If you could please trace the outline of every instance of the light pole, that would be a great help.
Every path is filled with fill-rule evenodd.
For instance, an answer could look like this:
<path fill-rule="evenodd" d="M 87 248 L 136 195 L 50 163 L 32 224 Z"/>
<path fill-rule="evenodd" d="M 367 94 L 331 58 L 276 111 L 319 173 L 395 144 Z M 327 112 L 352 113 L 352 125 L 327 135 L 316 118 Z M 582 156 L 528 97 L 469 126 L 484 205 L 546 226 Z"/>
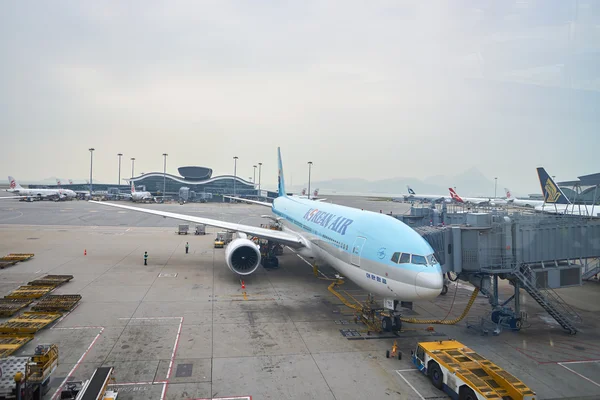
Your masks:
<path fill-rule="evenodd" d="M 165 199 L 166 183 L 166 159 L 168 155 L 167 153 L 163 153 L 164 161 L 163 181 L 163 203 Z"/>
<path fill-rule="evenodd" d="M 310 161 L 308 163 L 309 168 L 308 185 L 308 199 L 310 199 L 310 192 L 311 194 L 310 188 L 311 170 L 311 168 L 313 163 L 314 162 Z"/>
<path fill-rule="evenodd" d="M 260 196 L 261 182 L 261 169 L 262 163 L 260 162 L 258 163 L 259 169 L 259 179 L 258 188 L 259 194 Z"/>
<path fill-rule="evenodd" d="M 496 198 L 497 192 L 497 179 L 499 178 L 495 177 L 494 180 L 495 178 L 495 191 L 494 198 Z"/>
<path fill-rule="evenodd" d="M 117 186 L 121 185 L 120 184 L 121 166 L 121 158 L 123 155 L 122 153 L 118 153 L 119 161 L 118 168 L 118 179 Z"/>
<path fill-rule="evenodd" d="M 134 166 L 135 158 L 131 158 L 132 164 L 131 178 L 135 177 L 134 176 Z"/>
<path fill-rule="evenodd" d="M 234 161 L 234 198 L 236 195 L 236 175 L 237 161 L 238 157 L 236 156 L 233 157 Z"/>
<path fill-rule="evenodd" d="M 92 180 L 93 176 L 93 151 L 96 149 L 92 148 L 89 148 L 90 154 L 90 196 L 93 192 L 93 184 Z"/>
<path fill-rule="evenodd" d="M 255 188 L 256 186 L 256 171 L 257 165 L 253 165 L 253 170 L 254 168 L 253 175 L 253 182 Z"/>

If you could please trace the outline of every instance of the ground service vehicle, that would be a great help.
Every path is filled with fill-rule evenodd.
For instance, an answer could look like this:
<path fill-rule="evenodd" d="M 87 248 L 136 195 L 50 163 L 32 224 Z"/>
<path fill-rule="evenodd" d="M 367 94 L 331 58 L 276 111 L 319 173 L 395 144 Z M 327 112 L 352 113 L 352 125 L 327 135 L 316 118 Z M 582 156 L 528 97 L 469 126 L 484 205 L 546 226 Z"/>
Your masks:
<path fill-rule="evenodd" d="M 423 342 L 418 343 L 415 351 L 411 351 L 412 360 L 419 370 L 429 377 L 435 387 L 445 392 L 454 399 L 463 400 L 536 400 L 536 394 L 518 379 L 459 342 L 452 340 L 445 341 Z"/>

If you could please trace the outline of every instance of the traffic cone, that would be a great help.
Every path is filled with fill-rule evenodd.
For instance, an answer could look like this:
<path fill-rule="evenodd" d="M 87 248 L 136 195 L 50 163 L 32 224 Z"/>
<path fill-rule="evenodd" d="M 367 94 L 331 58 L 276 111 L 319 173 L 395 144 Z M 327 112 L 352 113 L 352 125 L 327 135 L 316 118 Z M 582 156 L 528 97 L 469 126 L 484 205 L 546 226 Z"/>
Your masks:
<path fill-rule="evenodd" d="M 245 289 L 245 284 L 243 280 L 242 280 L 241 284 L 241 288 L 244 289 Z"/>
<path fill-rule="evenodd" d="M 84 256 L 87 255 L 87 252 L 85 248 L 84 251 Z"/>

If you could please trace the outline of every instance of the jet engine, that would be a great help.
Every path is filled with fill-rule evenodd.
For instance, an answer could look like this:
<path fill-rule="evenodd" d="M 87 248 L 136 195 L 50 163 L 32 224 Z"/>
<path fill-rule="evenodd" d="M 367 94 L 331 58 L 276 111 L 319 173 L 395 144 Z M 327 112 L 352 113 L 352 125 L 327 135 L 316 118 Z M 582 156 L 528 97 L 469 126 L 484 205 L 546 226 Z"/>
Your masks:
<path fill-rule="evenodd" d="M 232 271 L 240 275 L 250 275 L 257 269 L 260 263 L 261 259 L 260 251 L 256 244 L 246 238 L 237 238 L 228 244 L 225 250 L 225 257 L 227 265 L 230 269 Z"/>

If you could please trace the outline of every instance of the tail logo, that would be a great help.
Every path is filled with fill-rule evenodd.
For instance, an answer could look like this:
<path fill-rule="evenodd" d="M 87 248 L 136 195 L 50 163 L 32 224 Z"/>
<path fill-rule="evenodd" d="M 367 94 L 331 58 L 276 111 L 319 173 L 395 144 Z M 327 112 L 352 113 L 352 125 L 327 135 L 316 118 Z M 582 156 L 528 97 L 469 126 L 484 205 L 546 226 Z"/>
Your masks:
<path fill-rule="evenodd" d="M 411 188 L 408 189 L 409 194 L 413 194 L 414 196 L 415 193 L 413 189 Z"/>
<path fill-rule="evenodd" d="M 451 188 L 449 188 L 450 194 L 452 199 L 458 202 L 462 203 L 464 202 L 462 198 L 456 194 L 456 192 Z"/>
<path fill-rule="evenodd" d="M 13 178 L 10 182 L 10 187 L 11 189 L 15 189 L 16 187 L 16 183 L 14 179 Z"/>
<path fill-rule="evenodd" d="M 556 186 L 552 181 L 550 178 L 548 178 L 545 185 L 545 189 L 547 193 L 547 195 L 546 202 L 550 203 L 554 203 L 560 198 L 561 194 L 557 187 Z"/>

